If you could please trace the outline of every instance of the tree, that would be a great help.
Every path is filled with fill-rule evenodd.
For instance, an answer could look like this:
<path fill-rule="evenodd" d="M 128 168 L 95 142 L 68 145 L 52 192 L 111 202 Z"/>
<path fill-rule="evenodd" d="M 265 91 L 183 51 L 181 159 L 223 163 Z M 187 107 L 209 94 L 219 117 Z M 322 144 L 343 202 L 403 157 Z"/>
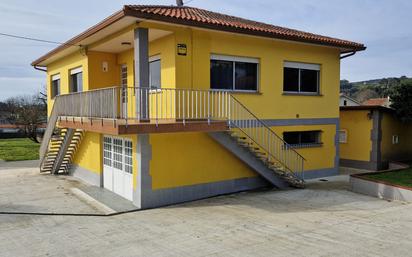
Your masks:
<path fill-rule="evenodd" d="M 37 139 L 37 132 L 40 125 L 45 123 L 47 119 L 47 107 L 40 94 L 36 94 L 31 96 L 19 96 L 10 98 L 5 101 L 6 106 L 5 109 L 7 113 L 7 119 L 10 123 L 15 125 L 21 128 L 27 137 L 35 142 L 40 143 Z"/>
<path fill-rule="evenodd" d="M 391 88 L 390 97 L 391 103 L 391 107 L 395 110 L 397 115 L 402 121 L 407 122 L 412 122 L 412 80 L 402 80 L 400 84 L 395 86 Z"/>

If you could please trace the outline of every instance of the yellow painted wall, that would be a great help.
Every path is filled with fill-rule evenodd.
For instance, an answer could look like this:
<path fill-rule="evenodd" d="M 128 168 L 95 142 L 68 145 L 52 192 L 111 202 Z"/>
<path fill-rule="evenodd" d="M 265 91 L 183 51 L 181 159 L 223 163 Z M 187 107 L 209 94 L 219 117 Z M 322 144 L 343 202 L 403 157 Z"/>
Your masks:
<path fill-rule="evenodd" d="M 340 112 L 340 129 L 347 131 L 347 143 L 340 143 L 340 158 L 343 159 L 355 160 L 364 161 L 370 161 L 370 153 L 372 149 L 371 132 L 373 125 L 373 120 L 368 118 L 369 110 L 346 110 Z"/>
<path fill-rule="evenodd" d="M 336 125 L 312 125 L 310 126 L 278 126 L 272 127 L 272 130 L 281 137 L 283 136 L 283 132 L 292 131 L 321 131 L 321 140 L 322 144 L 323 145 L 319 146 L 300 148 L 296 149 L 298 153 L 302 155 L 307 161 L 304 162 L 304 170 L 314 170 L 328 168 L 334 168 L 335 162 L 336 150 L 335 143 Z"/>
<path fill-rule="evenodd" d="M 95 89 L 118 86 L 120 85 L 120 67 L 117 62 L 117 54 L 89 51 L 87 55 L 88 59 L 89 75 L 88 77 L 89 81 L 89 90 Z M 108 66 L 108 69 L 105 73 L 103 70 L 103 62 L 107 62 Z"/>
<path fill-rule="evenodd" d="M 233 179 L 258 176 L 248 166 L 211 138 L 205 133 L 175 133 L 171 134 L 150 134 L 150 142 L 152 149 L 152 158 L 150 162 L 150 173 L 152 177 L 152 188 L 155 189 L 169 188 L 204 183 L 208 183 Z"/>
<path fill-rule="evenodd" d="M 53 101 L 50 96 L 51 88 L 51 76 L 56 74 L 60 74 L 61 79 L 61 83 L 60 94 L 65 94 L 69 93 L 69 86 L 70 70 L 75 68 L 82 67 L 83 69 L 83 89 L 87 91 L 89 87 L 88 74 L 88 60 L 86 54 L 79 52 L 73 54 L 62 59 L 60 59 L 47 66 L 47 81 L 48 103 L 48 114 L 50 114 L 53 105 Z"/>
<path fill-rule="evenodd" d="M 403 123 L 398 119 L 392 113 L 384 112 L 381 124 L 382 136 L 381 146 L 382 156 L 382 161 L 410 160 L 412 157 L 412 124 L 407 124 Z M 399 144 L 392 144 L 392 135 L 399 135 Z"/>
<path fill-rule="evenodd" d="M 236 97 L 261 118 L 292 119 L 297 115 L 301 118 L 327 118 L 339 116 L 339 86 L 340 68 L 339 51 L 335 49 L 257 38 L 232 34 L 227 34 L 207 31 L 193 30 L 193 87 L 206 89 L 210 89 L 210 54 L 217 54 L 256 58 L 260 60 L 259 93 L 237 93 Z M 284 61 L 308 62 L 321 65 L 321 75 L 320 90 L 321 96 L 300 96 L 283 95 L 283 67 Z M 182 37 L 178 42 L 188 40 Z"/>
<path fill-rule="evenodd" d="M 86 132 L 81 142 L 80 146 L 75 154 L 75 159 L 74 157 L 73 163 L 95 173 L 101 174 L 102 170 L 102 146 L 101 148 L 102 139 L 101 134 L 97 133 L 90 132 Z"/>

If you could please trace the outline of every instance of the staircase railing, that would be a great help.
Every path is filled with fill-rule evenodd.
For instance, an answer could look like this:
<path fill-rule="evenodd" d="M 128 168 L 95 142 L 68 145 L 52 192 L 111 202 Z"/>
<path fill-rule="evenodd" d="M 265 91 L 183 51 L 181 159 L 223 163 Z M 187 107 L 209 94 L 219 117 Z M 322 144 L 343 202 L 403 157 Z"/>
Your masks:
<path fill-rule="evenodd" d="M 56 123 L 58 119 L 60 107 L 60 103 L 58 99 L 58 97 L 56 97 L 56 98 L 53 105 L 51 113 L 49 117 L 48 122 L 39 150 L 40 167 L 42 167 L 46 154 L 47 151 L 49 147 L 49 143 L 52 136 L 56 127 Z"/>
<path fill-rule="evenodd" d="M 281 138 L 274 131 L 255 115 L 251 111 L 232 95 L 230 95 L 230 106 L 228 116 L 229 125 L 232 130 L 239 131 L 252 141 L 266 154 L 268 162 L 277 162 L 285 169 L 290 172 L 298 178 L 302 180 L 304 179 L 304 157 L 298 153 L 295 149 Z"/>

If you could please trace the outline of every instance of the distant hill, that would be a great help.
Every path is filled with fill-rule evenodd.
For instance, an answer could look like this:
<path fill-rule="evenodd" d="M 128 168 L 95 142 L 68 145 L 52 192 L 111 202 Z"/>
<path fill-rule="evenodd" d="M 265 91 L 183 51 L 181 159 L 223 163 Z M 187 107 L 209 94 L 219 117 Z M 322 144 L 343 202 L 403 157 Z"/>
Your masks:
<path fill-rule="evenodd" d="M 384 98 L 388 96 L 390 88 L 401 83 L 401 81 L 408 80 L 412 80 L 412 78 L 404 76 L 398 78 L 396 77 L 376 79 L 354 82 L 350 82 L 347 80 L 340 80 L 340 92 L 345 94 L 361 102 L 362 102 L 371 98 Z"/>

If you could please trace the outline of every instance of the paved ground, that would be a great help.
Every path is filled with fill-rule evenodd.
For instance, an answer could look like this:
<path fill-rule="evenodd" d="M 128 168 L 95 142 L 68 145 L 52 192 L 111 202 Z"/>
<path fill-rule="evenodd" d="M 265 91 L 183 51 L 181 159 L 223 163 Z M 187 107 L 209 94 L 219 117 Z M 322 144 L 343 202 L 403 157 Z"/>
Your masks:
<path fill-rule="evenodd" d="M 83 183 L 70 176 L 52 176 L 48 174 L 39 174 L 38 161 L 25 161 L 21 162 L 5 162 L 0 164 L 0 213 L 9 212 L 17 213 L 21 212 L 25 213 L 84 214 L 102 215 L 117 212 L 127 211 L 137 209 L 130 202 L 107 190 Z"/>
<path fill-rule="evenodd" d="M 400 202 L 390 202 L 348 192 L 348 176 L 337 176 L 324 182 L 311 180 L 306 190 L 276 191 L 260 191 L 223 196 L 175 206 L 131 213 L 109 217 L 38 216 L 32 215 L 0 215 L 0 256 L 168 256 L 366 256 L 410 256 L 412 251 L 412 205 Z M 67 202 L 68 208 L 81 209 L 86 207 L 72 206 L 76 201 Z M 47 183 L 55 184 L 60 182 L 51 180 Z M 0 170 L 0 182 L 4 178 Z"/>

